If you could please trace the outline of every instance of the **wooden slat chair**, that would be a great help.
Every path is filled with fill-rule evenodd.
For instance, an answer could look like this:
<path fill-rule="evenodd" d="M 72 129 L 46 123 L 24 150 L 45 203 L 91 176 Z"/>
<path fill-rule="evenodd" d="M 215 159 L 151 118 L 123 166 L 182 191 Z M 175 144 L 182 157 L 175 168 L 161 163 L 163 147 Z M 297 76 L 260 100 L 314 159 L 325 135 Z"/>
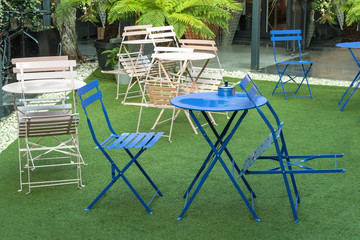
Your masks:
<path fill-rule="evenodd" d="M 190 118 L 188 111 L 183 109 L 175 108 L 170 102 L 171 99 L 179 95 L 179 83 L 175 82 L 169 81 L 163 78 L 158 78 L 155 80 L 146 80 L 145 85 L 146 96 L 148 100 L 147 106 L 152 107 L 160 108 L 161 110 L 156 120 L 151 129 L 155 129 L 157 125 L 171 120 L 169 134 L 162 136 L 167 137 L 171 143 L 172 130 L 173 128 L 173 123 L 176 118 L 181 111 L 185 111 L 184 112 L 193 130 L 197 135 L 197 131 L 193 123 Z M 172 110 L 172 114 L 170 118 L 160 121 L 163 114 L 166 109 Z M 141 106 L 140 111 L 137 131 L 139 131 L 142 114 L 143 106 Z"/>
<path fill-rule="evenodd" d="M 79 118 L 74 106 L 65 102 L 69 99 L 64 93 L 64 97 L 29 99 L 23 92 L 21 101 L 24 105 L 17 107 L 18 117 L 18 134 L 20 177 L 20 192 L 25 184 L 28 186 L 28 194 L 32 188 L 69 184 L 77 184 L 79 188 L 82 187 L 81 166 L 85 164 L 79 150 L 79 146 L 77 128 Z M 76 65 L 76 61 L 65 60 L 47 61 L 43 58 L 37 59 L 29 59 L 25 58 L 16 60 L 17 78 L 23 86 L 24 81 L 41 80 L 61 79 L 68 82 L 67 84 L 72 85 L 76 73 L 73 69 Z M 51 167 L 62 168 L 69 165 L 67 170 L 74 169 L 73 176 L 69 177 L 70 172 L 63 172 L 66 178 L 58 176 L 54 179 L 46 180 L 33 180 L 32 176 L 35 169 L 47 168 Z M 27 174 L 23 176 L 26 168 Z M 31 60 L 28 62 L 21 62 L 24 61 Z"/>
<path fill-rule="evenodd" d="M 196 83 L 196 88 L 197 86 L 196 92 L 213 91 L 217 91 L 219 86 L 223 83 L 223 71 L 220 61 L 218 57 L 216 44 L 214 40 L 207 40 L 185 39 L 180 39 L 181 48 L 190 48 L 195 50 L 193 51 L 204 52 L 209 52 L 215 54 L 219 67 L 220 68 L 206 68 L 202 73 L 201 70 L 203 68 L 196 67 L 191 63 L 192 69 L 190 73 L 192 78 L 196 77 L 201 74 L 199 78 Z M 187 78 L 187 85 L 192 86 L 192 82 L 190 78 Z"/>
<path fill-rule="evenodd" d="M 179 42 L 182 45 L 179 45 L 183 48 L 191 48 L 195 50 L 193 51 L 207 52 L 214 53 L 216 57 L 217 63 L 218 61 L 219 68 L 217 68 L 221 71 L 221 75 L 223 73 L 223 69 L 222 69 L 220 61 L 217 53 L 218 51 L 218 49 L 214 40 L 208 40 L 190 39 L 180 39 Z"/>

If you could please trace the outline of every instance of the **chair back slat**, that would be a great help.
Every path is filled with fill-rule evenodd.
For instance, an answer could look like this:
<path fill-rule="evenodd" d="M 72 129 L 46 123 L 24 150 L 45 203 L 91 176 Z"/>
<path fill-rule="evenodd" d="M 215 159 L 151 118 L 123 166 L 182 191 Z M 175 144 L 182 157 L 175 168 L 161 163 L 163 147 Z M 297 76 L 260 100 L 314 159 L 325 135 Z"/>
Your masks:
<path fill-rule="evenodd" d="M 276 42 L 293 41 L 297 42 L 300 61 L 302 61 L 301 50 L 301 40 L 302 42 L 301 30 L 272 30 L 270 31 L 271 37 L 271 39 L 273 43 L 274 53 L 275 62 L 278 62 L 276 54 Z"/>
<path fill-rule="evenodd" d="M 239 84 L 240 88 L 245 92 L 247 96 L 254 104 L 256 106 L 255 102 L 255 98 L 258 91 L 261 96 L 262 96 L 262 94 L 258 88 L 255 83 L 248 74 L 246 74 L 242 81 Z M 250 81 L 252 84 L 252 85 L 249 85 Z M 250 90 L 247 90 L 248 89 Z"/>
<path fill-rule="evenodd" d="M 77 91 L 80 96 L 81 96 L 93 89 L 98 87 L 99 86 L 99 82 L 96 80 L 94 81 L 93 81 L 78 89 Z"/>
<path fill-rule="evenodd" d="M 276 35 L 286 35 L 297 34 L 301 34 L 301 30 L 297 29 L 293 30 L 271 30 L 270 33 Z"/>
<path fill-rule="evenodd" d="M 32 80 L 53 79 L 67 79 L 76 78 L 77 76 L 77 72 L 73 71 L 55 71 L 53 72 L 29 72 L 25 74 L 18 73 L 16 76 L 17 80 L 25 80 L 23 81 Z"/>
<path fill-rule="evenodd" d="M 64 61 L 68 60 L 68 56 L 47 56 L 43 57 L 35 57 L 17 58 L 12 58 L 12 64 L 14 65 L 13 69 L 13 73 L 20 73 L 20 69 L 16 67 L 16 64 L 20 62 L 37 62 L 60 61 Z M 68 70 L 68 67 L 59 67 L 55 69 L 53 68 L 48 71 L 57 70 Z M 40 69 L 32 68 L 31 69 L 27 69 L 24 71 L 29 72 L 35 72 L 40 70 Z M 41 72 L 42 71 L 46 71 L 45 69 L 41 69 Z"/>
<path fill-rule="evenodd" d="M 83 107 L 84 108 L 85 108 L 96 101 L 102 98 L 102 95 L 101 91 L 97 91 L 97 92 L 93 94 L 85 99 L 81 101 L 81 103 Z"/>
<path fill-rule="evenodd" d="M 56 80 L 60 79 L 67 80 L 73 80 L 77 76 L 76 71 L 73 71 L 73 68 L 77 65 L 75 60 L 55 60 L 53 61 L 32 61 L 28 62 L 17 61 L 15 69 L 17 69 L 19 73 L 16 74 L 17 80 L 22 82 L 29 80 Z M 26 58 L 22 58 L 26 60 Z"/>
<path fill-rule="evenodd" d="M 172 46 L 171 45 L 178 47 L 179 47 L 178 41 L 176 37 L 176 33 L 174 31 L 174 27 L 172 26 L 163 26 L 161 27 L 154 27 L 148 28 L 146 29 L 149 35 L 147 36 L 154 41 L 153 42 L 154 47 L 155 47 L 162 44 L 160 43 L 158 43 L 154 40 L 161 39 L 166 39 L 171 41 L 165 44 L 168 46 Z"/>
<path fill-rule="evenodd" d="M 271 37 L 271 40 L 274 41 L 295 41 L 302 40 L 302 37 L 300 36 L 278 36 L 274 37 Z"/>
<path fill-rule="evenodd" d="M 44 69 L 49 69 L 49 70 L 66 67 L 68 68 L 71 67 L 75 67 L 76 65 L 76 61 L 74 60 L 62 60 L 60 61 L 42 61 L 22 62 L 17 62 L 15 67 L 21 69 L 19 68 L 35 69 L 39 68 Z"/>

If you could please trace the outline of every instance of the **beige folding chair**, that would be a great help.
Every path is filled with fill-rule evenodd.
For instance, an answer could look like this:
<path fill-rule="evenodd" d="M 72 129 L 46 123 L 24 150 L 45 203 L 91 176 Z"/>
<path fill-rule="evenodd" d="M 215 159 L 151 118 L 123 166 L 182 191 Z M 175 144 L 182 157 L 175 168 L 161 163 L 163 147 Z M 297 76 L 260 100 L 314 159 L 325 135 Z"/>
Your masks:
<path fill-rule="evenodd" d="M 202 68 L 197 67 L 193 66 L 192 62 L 190 63 L 192 70 L 190 73 L 191 77 L 196 77 L 201 74 L 196 83 L 196 88 L 197 86 L 196 92 L 213 91 L 217 91 L 219 85 L 221 85 L 223 81 L 223 71 L 220 61 L 218 57 L 216 44 L 214 40 L 206 40 L 184 39 L 180 39 L 181 48 L 190 48 L 195 50 L 193 51 L 206 52 L 210 52 L 215 54 L 219 67 L 220 68 L 207 68 L 201 73 Z M 187 78 L 187 84 L 192 84 L 191 78 Z"/>
<path fill-rule="evenodd" d="M 175 59 L 170 58 L 166 59 L 158 59 L 159 54 L 166 53 L 177 55 L 178 54 L 191 53 L 195 50 L 189 48 L 167 47 L 155 47 L 152 56 L 152 67 L 150 73 L 154 76 L 165 77 L 169 81 L 177 82 L 181 84 L 181 89 L 182 91 L 183 78 L 183 74 L 187 66 L 188 62 L 181 62 Z"/>
<path fill-rule="evenodd" d="M 136 98 L 143 95 L 142 90 L 141 82 L 143 78 L 145 78 L 148 69 L 151 65 L 148 56 L 144 55 L 144 48 L 145 44 L 152 44 L 152 41 L 148 39 L 148 33 L 146 29 L 153 26 L 151 25 L 139 25 L 135 26 L 128 26 L 124 27 L 124 31 L 122 35 L 122 41 L 120 46 L 118 55 L 119 57 L 118 65 L 118 69 L 114 70 L 106 71 L 101 72 L 106 73 L 114 74 L 118 75 L 118 80 L 120 75 L 128 75 L 131 80 L 128 85 L 126 92 L 121 94 L 119 92 L 119 80 L 117 83 L 117 92 L 116 99 L 118 99 L 119 95 L 124 95 L 123 104 L 133 105 L 137 103 L 127 102 L 127 99 Z M 137 51 L 133 52 L 128 49 L 130 45 L 133 47 L 138 48 Z M 130 91 L 136 84 L 140 89 L 135 91 Z"/>
<path fill-rule="evenodd" d="M 175 34 L 173 26 L 162 26 L 160 27 L 150 27 L 145 30 L 149 33 L 149 37 L 152 41 L 154 47 L 179 47 L 178 41 Z"/>
<path fill-rule="evenodd" d="M 69 184 L 77 184 L 79 188 L 82 187 L 81 166 L 85 164 L 79 150 L 77 127 L 79 119 L 75 106 L 67 102 L 68 98 L 65 93 L 63 97 L 49 98 L 27 99 L 27 86 L 26 82 L 32 82 L 40 88 L 45 88 L 44 93 L 52 82 L 63 83 L 69 90 L 74 89 L 74 78 L 77 74 L 73 69 L 76 65 L 75 61 L 66 60 L 56 61 L 36 61 L 36 59 L 25 59 L 16 59 L 17 78 L 20 82 L 22 90 L 22 97 L 21 102 L 23 105 L 17 107 L 18 119 L 18 134 L 20 181 L 20 192 L 24 185 L 28 187 L 28 193 L 30 193 L 31 188 L 53 186 Z M 52 168 L 56 167 L 57 171 L 53 172 L 50 170 L 46 173 L 51 175 L 54 179 L 42 180 L 41 174 L 38 169 Z M 76 99 L 74 91 L 72 96 Z M 27 174 L 22 175 L 27 169 Z M 36 169 L 37 174 L 33 175 Z M 21 62 L 24 61 L 29 60 L 29 62 Z"/>
<path fill-rule="evenodd" d="M 146 96 L 148 100 L 147 106 L 152 107 L 160 108 L 161 109 L 160 113 L 157 118 L 151 129 L 155 129 L 156 125 L 169 121 L 171 121 L 170 125 L 170 129 L 168 135 L 162 135 L 168 138 L 171 143 L 172 130 L 173 128 L 173 123 L 176 118 L 181 111 L 185 111 L 184 112 L 193 130 L 197 135 L 197 131 L 191 120 L 189 114 L 187 110 L 176 108 L 170 102 L 171 99 L 179 95 L 179 86 L 178 82 L 173 82 L 163 78 L 158 78 L 155 80 L 146 80 L 144 89 L 145 87 Z M 160 121 L 163 114 L 166 109 L 172 110 L 172 114 L 170 118 Z M 141 106 L 140 111 L 137 131 L 139 131 L 139 128 L 142 114 L 143 106 Z"/>
<path fill-rule="evenodd" d="M 197 77 L 200 73 L 200 76 L 196 82 L 196 87 L 195 91 L 200 92 L 217 91 L 219 86 L 223 83 L 223 70 L 217 53 L 218 49 L 217 50 L 216 44 L 214 40 L 209 40 L 187 39 L 180 39 L 181 48 L 190 48 L 195 50 L 193 51 L 204 52 L 209 52 L 215 54 L 217 62 L 218 62 L 219 68 L 205 68 L 202 73 L 202 68 L 193 66 L 192 62 L 190 63 L 192 68 L 191 73 L 190 71 L 191 79 L 189 75 L 185 80 L 186 86 L 192 93 L 193 87 L 192 78 Z M 228 112 L 224 113 L 216 113 L 219 114 L 224 114 L 228 117 Z M 211 117 L 211 112 L 209 116 Z"/>
<path fill-rule="evenodd" d="M 223 70 L 217 53 L 218 50 L 216 46 L 216 42 L 213 40 L 209 40 L 189 39 L 180 39 L 179 42 L 180 43 L 182 48 L 191 48 L 195 50 L 193 51 L 202 51 L 214 53 L 216 56 L 217 61 L 222 74 Z"/>

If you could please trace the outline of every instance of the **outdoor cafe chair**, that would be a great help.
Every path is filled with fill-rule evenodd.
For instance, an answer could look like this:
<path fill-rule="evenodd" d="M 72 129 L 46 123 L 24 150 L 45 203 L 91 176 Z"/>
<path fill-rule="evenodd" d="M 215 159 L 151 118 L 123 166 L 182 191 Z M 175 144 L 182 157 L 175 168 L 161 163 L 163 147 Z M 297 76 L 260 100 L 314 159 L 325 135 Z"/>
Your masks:
<path fill-rule="evenodd" d="M 147 80 L 145 83 L 145 89 L 146 97 L 148 101 L 146 106 L 161 109 L 159 114 L 154 123 L 151 129 L 155 129 L 156 125 L 170 121 L 170 129 L 168 134 L 163 136 L 168 138 L 169 142 L 171 142 L 173 124 L 175 120 L 178 116 L 181 111 L 183 111 L 191 126 L 196 135 L 197 131 L 189 115 L 188 110 L 177 108 L 174 107 L 170 102 L 171 99 L 179 95 L 180 89 L 179 82 L 168 81 L 167 79 L 161 78 L 151 80 Z M 166 110 L 172 110 L 171 117 L 163 120 L 161 118 Z M 137 131 L 139 131 L 140 125 L 141 120 L 143 112 L 143 106 L 141 106 L 139 116 Z"/>
<path fill-rule="evenodd" d="M 273 43 L 274 53 L 275 62 L 279 77 L 279 79 L 271 95 L 275 93 L 283 93 L 286 101 L 288 98 L 307 97 L 311 97 L 313 100 L 313 97 L 308 80 L 308 74 L 312 66 L 316 62 L 307 61 L 303 61 L 301 53 L 301 42 L 302 38 L 301 34 L 301 30 L 270 30 L 271 38 Z M 299 54 L 297 59 L 286 61 L 279 61 L 277 57 L 276 50 L 276 42 L 294 41 L 294 48 L 296 52 L 296 45 L 298 45 L 297 47 Z M 308 86 L 309 95 L 301 96 L 288 96 L 287 93 L 292 93 L 297 94 L 300 88 L 304 84 Z M 296 91 L 285 91 L 285 84 L 289 82 L 294 82 L 297 86 Z M 299 83 L 294 80 L 302 77 L 302 79 Z M 280 91 L 276 91 L 277 87 L 281 89 Z M 285 79 L 287 75 L 288 79 Z"/>
<path fill-rule="evenodd" d="M 19 82 L 7 85 L 14 86 L 14 93 L 18 92 L 21 94 L 20 105 L 14 104 L 17 110 L 18 122 L 18 139 L 19 155 L 20 177 L 20 192 L 23 185 L 28 186 L 28 193 L 30 193 L 31 188 L 53 186 L 69 184 L 77 184 L 79 188 L 82 187 L 81 165 L 85 165 L 84 161 L 80 153 L 77 128 L 79 117 L 76 111 L 75 104 L 68 103 L 69 97 L 65 95 L 51 98 L 44 96 L 41 98 L 32 98 L 29 94 L 53 92 L 72 91 L 74 94 L 75 85 L 80 83 L 74 80 L 76 73 L 73 69 L 77 63 L 73 60 L 66 60 L 68 57 L 40 57 L 38 58 L 20 58 L 13 61 L 16 65 L 14 71 Z M 41 179 L 41 174 L 45 168 L 65 169 L 60 172 L 64 175 L 58 174 L 46 180 Z M 17 85 L 20 91 L 15 90 Z M 27 174 L 23 173 L 27 170 Z"/>
<path fill-rule="evenodd" d="M 154 47 L 179 47 L 178 41 L 176 37 L 176 33 L 174 31 L 174 27 L 172 26 L 162 26 L 158 27 L 150 27 L 146 29 L 149 35 L 149 39 L 151 39 Z"/>
<path fill-rule="evenodd" d="M 255 149 L 245 161 L 242 169 L 239 174 L 239 178 L 246 174 L 277 174 L 282 175 L 292 211 L 295 223 L 298 221 L 297 208 L 300 201 L 299 191 L 295 179 L 295 174 L 326 173 L 337 173 L 344 172 L 346 169 L 337 168 L 337 158 L 341 158 L 344 154 L 322 154 L 300 155 L 290 155 L 286 143 L 283 128 L 284 123 L 280 121 L 278 115 L 267 100 L 266 105 L 269 111 L 262 111 L 260 107 L 257 106 L 255 97 L 259 94 L 262 96 L 260 91 L 248 74 L 247 74 L 239 84 L 240 88 L 244 91 L 246 96 L 252 103 L 263 120 L 270 132 L 269 136 Z M 334 158 L 334 168 L 326 169 L 320 169 L 305 165 L 316 159 L 331 159 Z M 251 170 L 250 167 L 259 159 L 262 163 L 264 159 L 271 160 L 274 164 L 269 170 Z M 272 145 L 275 147 L 275 154 L 271 155 L 263 155 Z M 252 202 L 254 202 L 253 198 L 257 197 L 252 191 L 251 193 Z M 325 163 L 318 161 L 319 166 L 320 165 Z M 259 162 L 255 167 L 259 167 Z M 266 117 L 270 114 L 270 118 Z"/>
<path fill-rule="evenodd" d="M 179 42 L 181 44 L 181 48 L 189 48 L 194 49 L 195 52 L 207 52 L 215 54 L 217 62 L 219 67 L 217 68 L 210 68 L 206 66 L 204 67 L 206 68 L 194 66 L 192 62 L 190 62 L 191 66 L 191 70 L 187 76 L 185 83 L 186 85 L 190 85 L 190 90 L 192 89 L 193 79 L 197 77 L 196 84 L 196 92 L 204 92 L 217 91 L 219 86 L 223 83 L 223 70 L 217 53 L 218 49 L 214 40 L 187 39 L 180 39 Z M 216 114 L 225 114 L 228 118 L 228 112 L 223 113 L 219 113 Z M 211 118 L 212 118 L 211 113 L 209 113 Z M 214 119 L 213 121 L 216 125 Z"/>
<path fill-rule="evenodd" d="M 123 95 L 119 93 L 119 80 L 120 75 L 128 75 L 131 79 L 124 94 L 124 98 L 122 103 L 128 103 L 126 99 L 134 98 L 142 96 L 142 90 L 141 81 L 145 78 L 149 68 L 151 66 L 149 58 L 144 54 L 144 50 L 145 44 L 149 43 L 152 44 L 152 42 L 148 38 L 148 33 L 146 29 L 153 26 L 151 25 L 137 25 L 135 26 L 125 26 L 122 35 L 122 40 L 119 49 L 118 55 L 119 59 L 117 63 L 117 68 L 113 70 L 101 71 L 104 73 L 115 74 L 118 76 L 116 100 L 121 95 Z M 136 84 L 139 88 L 139 90 L 131 90 Z M 131 51 L 137 47 L 138 49 L 135 51 Z"/>
<path fill-rule="evenodd" d="M 118 180 L 121 178 L 134 194 L 149 214 L 153 214 L 149 206 L 156 195 L 163 196 L 163 195 L 137 160 L 144 151 L 154 146 L 162 136 L 164 132 L 136 133 L 127 133 L 117 134 L 111 125 L 109 117 L 102 99 L 102 93 L 99 89 L 99 84 L 98 80 L 94 80 L 78 90 L 79 96 L 81 100 L 81 104 L 84 110 L 86 116 L 89 129 L 93 139 L 97 147 L 109 162 L 111 166 L 111 181 L 100 193 L 85 210 L 87 211 L 91 209 L 113 185 Z M 135 189 L 125 175 L 126 172 L 134 163 L 144 176 L 149 184 L 154 188 L 155 193 L 149 203 L 145 203 L 143 199 Z M 112 158 L 109 153 L 111 149 L 116 150 L 124 149 L 130 159 L 121 170 Z M 100 127 L 105 125 L 107 125 L 110 135 L 102 141 L 98 140 L 95 132 Z M 92 122 L 90 119 L 90 114 L 94 117 L 98 118 L 100 112 L 93 107 L 101 107 L 105 122 Z M 136 154 L 130 151 L 131 149 L 138 150 Z M 88 107 L 95 103 L 99 105 Z"/>

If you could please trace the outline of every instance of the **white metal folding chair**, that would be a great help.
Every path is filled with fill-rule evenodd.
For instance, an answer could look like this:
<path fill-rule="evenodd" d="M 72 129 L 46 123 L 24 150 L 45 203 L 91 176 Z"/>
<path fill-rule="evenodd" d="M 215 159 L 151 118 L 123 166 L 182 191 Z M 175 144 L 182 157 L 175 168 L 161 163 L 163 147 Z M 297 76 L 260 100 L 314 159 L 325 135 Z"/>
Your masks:
<path fill-rule="evenodd" d="M 128 26 L 124 27 L 124 31 L 122 35 L 122 41 L 120 45 L 118 54 L 119 58 L 118 65 L 117 69 L 108 71 L 101 71 L 104 73 L 116 74 L 118 76 L 117 89 L 117 94 L 116 99 L 118 99 L 119 95 L 124 95 L 123 104 L 127 104 L 131 105 L 134 103 L 127 102 L 127 99 L 135 98 L 141 96 L 142 96 L 142 87 L 140 82 L 145 78 L 148 69 L 151 65 L 148 56 L 144 55 L 144 48 L 145 44 L 152 44 L 152 41 L 148 39 L 148 33 L 146 29 L 153 26 L 151 25 L 139 25 L 135 26 Z M 131 79 L 128 85 L 126 92 L 121 94 L 119 92 L 119 83 L 120 75 L 128 75 Z M 135 51 L 131 51 L 129 48 L 130 44 L 132 47 L 139 48 Z M 136 84 L 139 88 L 139 90 L 131 90 Z"/>
<path fill-rule="evenodd" d="M 175 34 L 173 26 L 162 26 L 160 27 L 151 27 L 146 29 L 149 35 L 149 38 L 152 40 L 154 47 L 179 47 L 178 41 Z"/>
<path fill-rule="evenodd" d="M 57 98 L 28 99 L 25 90 L 25 81 L 32 81 L 37 80 L 40 88 L 47 88 L 48 86 L 42 84 L 41 81 L 49 80 L 66 81 L 70 86 L 74 86 L 74 78 L 77 74 L 73 69 L 76 65 L 75 61 L 64 60 L 60 61 L 36 61 L 36 59 L 31 59 L 27 62 L 17 61 L 16 68 L 18 71 L 17 78 L 20 82 L 22 87 L 22 106 L 17 107 L 18 117 L 18 134 L 20 178 L 20 192 L 25 184 L 28 186 L 28 194 L 32 188 L 70 184 L 77 184 L 79 188 L 82 186 L 81 165 L 85 164 L 80 153 L 77 129 L 79 118 L 75 106 L 66 102 L 69 98 L 65 95 Z M 33 170 L 54 167 L 63 169 L 68 166 L 67 171 L 58 171 L 51 176 L 55 179 L 45 180 L 40 180 L 40 173 L 33 178 Z M 69 168 L 76 170 L 70 173 Z M 27 170 L 26 176 L 22 175 Z M 74 91 L 73 96 L 76 100 Z"/>

